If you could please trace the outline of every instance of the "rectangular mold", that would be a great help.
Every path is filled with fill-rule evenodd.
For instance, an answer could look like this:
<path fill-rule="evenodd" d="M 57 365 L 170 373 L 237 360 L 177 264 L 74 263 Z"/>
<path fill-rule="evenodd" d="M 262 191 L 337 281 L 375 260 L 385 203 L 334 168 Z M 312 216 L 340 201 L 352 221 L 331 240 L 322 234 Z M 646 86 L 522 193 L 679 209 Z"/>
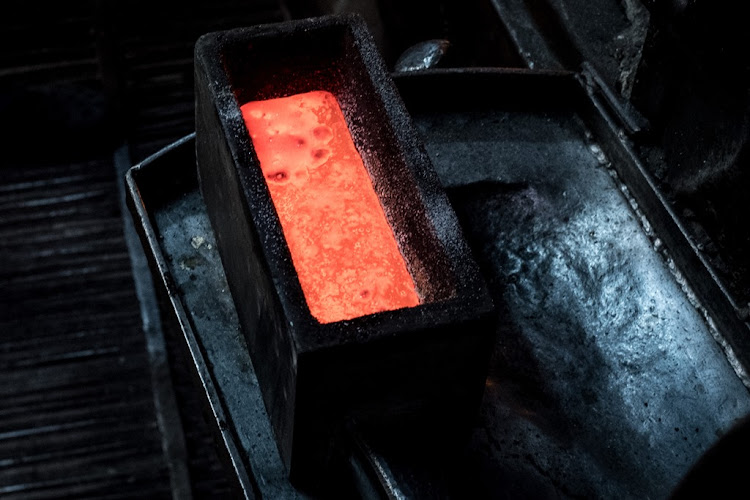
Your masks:
<path fill-rule="evenodd" d="M 347 416 L 363 422 L 399 421 L 423 416 L 443 421 L 457 430 L 465 428 L 478 409 L 495 325 L 494 308 L 454 213 L 362 20 L 356 16 L 324 18 L 205 34 L 196 45 L 196 156 L 201 188 L 231 290 L 283 460 L 295 481 L 308 484 L 328 460 L 330 437 Z M 415 307 L 389 311 L 321 325 L 308 310 L 285 239 L 239 108 L 245 102 L 296 94 L 313 90 L 327 90 L 337 98 L 409 269 L 424 303 Z"/>

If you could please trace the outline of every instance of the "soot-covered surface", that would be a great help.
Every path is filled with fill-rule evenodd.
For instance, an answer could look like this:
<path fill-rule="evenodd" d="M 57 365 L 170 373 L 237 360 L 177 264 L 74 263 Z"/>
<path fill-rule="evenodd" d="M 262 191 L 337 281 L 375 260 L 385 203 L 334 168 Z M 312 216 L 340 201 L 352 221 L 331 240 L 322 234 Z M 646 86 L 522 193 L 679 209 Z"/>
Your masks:
<path fill-rule="evenodd" d="M 434 471 L 423 459 L 419 472 L 409 472 L 410 455 L 383 456 L 402 492 L 429 491 L 460 498 L 464 493 L 495 498 L 542 497 L 665 498 L 692 465 L 735 421 L 750 412 L 750 398 L 705 324 L 635 216 L 600 152 L 589 141 L 584 124 L 572 113 L 491 112 L 422 114 L 415 117 L 435 166 L 459 214 L 464 230 L 497 302 L 504 310 L 480 418 L 462 467 L 452 469 L 459 478 L 442 477 L 439 484 L 418 485 Z M 286 481 L 226 284 L 205 209 L 193 180 L 182 196 L 160 207 L 152 207 L 161 251 L 168 257 L 169 270 L 203 352 L 205 366 L 230 420 L 225 424 L 236 431 L 238 445 L 261 488 L 278 496 L 296 496 Z"/>
<path fill-rule="evenodd" d="M 636 218 L 596 146 L 587 144 L 587 133 L 581 122 L 571 115 L 492 112 L 422 115 L 415 118 L 440 177 L 450 193 L 466 234 L 494 294 L 507 310 L 507 317 L 500 329 L 481 415 L 482 425 L 474 432 L 473 445 L 479 461 L 501 473 L 485 475 L 487 491 L 512 497 L 530 491 L 544 496 L 664 498 L 690 466 L 733 422 L 750 411 L 750 398 L 696 310 Z"/>
<path fill-rule="evenodd" d="M 194 189 L 181 198 L 173 200 L 155 214 L 154 220 L 157 232 L 161 235 L 170 272 L 211 369 L 212 377 L 220 392 L 241 446 L 250 458 L 249 462 L 260 486 L 261 496 L 265 498 L 281 498 L 293 491 L 286 481 L 286 473 L 277 450 L 254 370 L 248 355 L 246 342 L 240 331 L 236 312 L 220 261 L 213 232 L 195 181 Z"/>

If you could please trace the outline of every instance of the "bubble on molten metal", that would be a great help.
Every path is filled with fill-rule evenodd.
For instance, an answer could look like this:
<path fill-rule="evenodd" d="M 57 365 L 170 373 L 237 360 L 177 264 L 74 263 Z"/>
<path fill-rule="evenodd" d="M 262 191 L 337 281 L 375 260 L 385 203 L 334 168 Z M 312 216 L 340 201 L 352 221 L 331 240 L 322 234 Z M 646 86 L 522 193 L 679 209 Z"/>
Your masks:
<path fill-rule="evenodd" d="M 321 323 L 340 321 L 378 312 L 419 305 L 420 301 L 393 234 L 335 97 L 327 91 L 314 91 L 281 98 L 245 103 L 241 109 L 276 210 L 311 314 Z"/>

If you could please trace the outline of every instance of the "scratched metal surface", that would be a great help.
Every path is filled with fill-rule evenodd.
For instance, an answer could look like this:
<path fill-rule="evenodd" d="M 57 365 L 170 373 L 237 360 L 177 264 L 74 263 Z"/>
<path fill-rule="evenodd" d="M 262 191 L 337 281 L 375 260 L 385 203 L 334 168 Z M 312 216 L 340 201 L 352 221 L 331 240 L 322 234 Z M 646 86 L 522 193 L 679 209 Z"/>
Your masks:
<path fill-rule="evenodd" d="M 503 314 L 479 420 L 466 453 L 451 464 L 389 449 L 374 450 L 400 491 L 407 495 L 435 494 L 446 496 L 564 498 L 582 497 L 665 498 L 692 465 L 734 422 L 750 412 L 750 396 L 728 363 L 701 316 L 635 213 L 580 118 L 571 112 L 438 112 L 414 116 L 439 175 L 450 195 L 470 243 Z M 290 496 L 296 494 L 285 483 L 247 355 L 240 335 L 206 214 L 195 186 L 188 155 L 183 152 L 185 188 L 181 195 L 154 206 L 152 217 L 179 296 L 186 308 L 233 426 L 262 486 Z"/>

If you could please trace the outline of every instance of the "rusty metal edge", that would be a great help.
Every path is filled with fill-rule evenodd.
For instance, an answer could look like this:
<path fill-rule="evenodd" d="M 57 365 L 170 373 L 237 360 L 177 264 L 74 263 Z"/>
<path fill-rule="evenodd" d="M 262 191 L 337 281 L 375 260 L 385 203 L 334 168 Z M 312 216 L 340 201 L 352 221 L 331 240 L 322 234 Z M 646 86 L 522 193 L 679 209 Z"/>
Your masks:
<path fill-rule="evenodd" d="M 195 138 L 195 132 L 169 145 L 128 170 L 125 177 L 129 208 L 133 217 L 137 222 L 136 227 L 148 259 L 152 264 L 151 269 L 159 285 L 166 289 L 172 312 L 179 325 L 187 351 L 192 359 L 192 367 L 202 389 L 201 394 L 207 403 L 204 407 L 210 409 L 216 422 L 226 422 L 228 418 L 212 376 L 208 368 L 204 354 L 183 305 L 177 296 L 168 292 L 173 289 L 167 263 L 158 243 L 158 238 L 153 228 L 146 208 L 140 195 L 136 179 L 138 172 L 145 166 Z M 262 497 L 259 488 L 244 461 L 237 443 L 228 426 L 217 428 L 225 460 L 228 460 L 237 478 L 238 492 L 242 498 L 253 499 Z"/>

